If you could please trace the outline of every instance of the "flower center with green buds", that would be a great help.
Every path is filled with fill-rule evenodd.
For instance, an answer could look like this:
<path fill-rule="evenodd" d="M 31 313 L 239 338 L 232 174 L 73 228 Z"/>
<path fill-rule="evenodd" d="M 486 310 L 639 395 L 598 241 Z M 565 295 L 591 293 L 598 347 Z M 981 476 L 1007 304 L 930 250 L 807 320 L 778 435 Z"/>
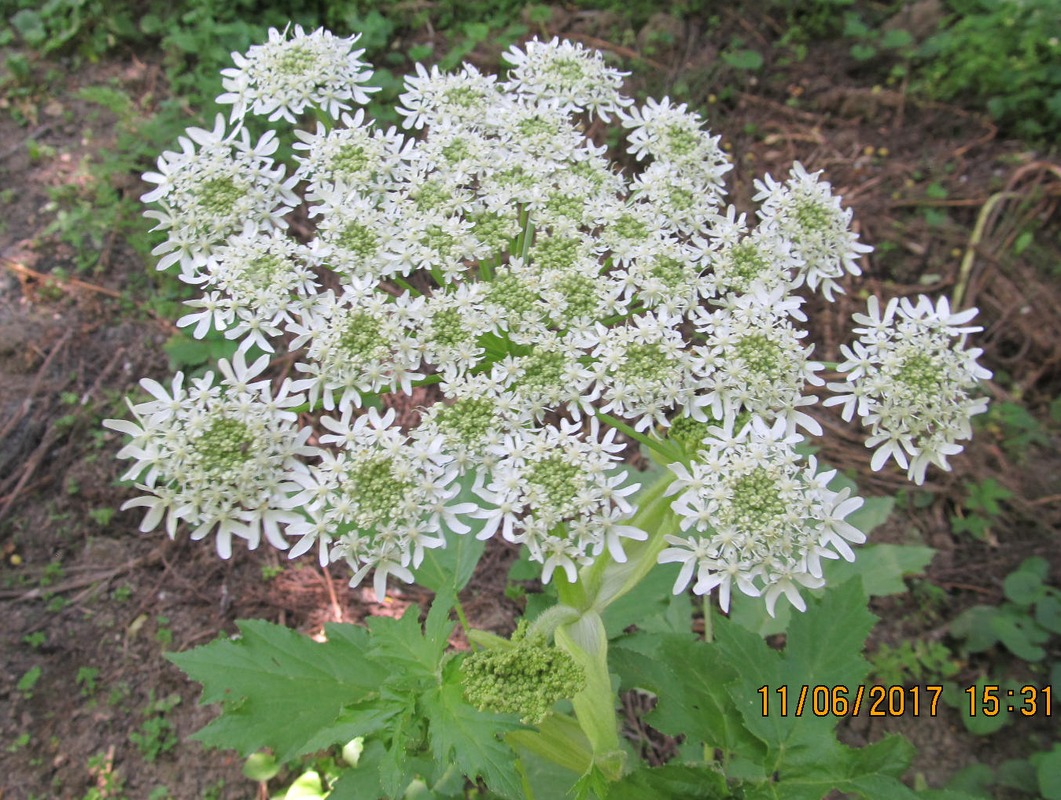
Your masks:
<path fill-rule="evenodd" d="M 368 257 L 376 253 L 379 245 L 379 238 L 372 228 L 357 222 L 351 222 L 344 227 L 336 239 L 337 244 L 343 249 L 362 257 Z"/>
<path fill-rule="evenodd" d="M 696 197 L 691 191 L 675 187 L 671 187 L 667 195 L 669 204 L 675 209 L 681 211 L 685 211 L 690 209 L 695 205 Z"/>
<path fill-rule="evenodd" d="M 768 264 L 761 251 L 753 242 L 742 242 L 733 246 L 730 252 L 730 266 L 729 273 L 735 280 L 736 288 L 745 289 L 768 268 Z"/>
<path fill-rule="evenodd" d="M 413 195 L 417 208 L 422 211 L 444 210 L 449 204 L 451 200 L 451 195 L 438 181 L 426 180 L 416 189 Z"/>
<path fill-rule="evenodd" d="M 820 202 L 816 202 L 812 199 L 801 199 L 795 206 L 794 215 L 800 227 L 806 232 L 827 232 L 834 224 L 835 210 Z"/>
<path fill-rule="evenodd" d="M 465 85 L 455 86 L 446 89 L 443 94 L 445 104 L 464 109 L 469 109 L 481 103 L 483 99 L 483 95 L 478 89 Z"/>
<path fill-rule="evenodd" d="M 432 338 L 434 342 L 443 347 L 454 347 L 463 343 L 469 337 L 463 325 L 461 312 L 456 308 L 441 308 L 433 314 L 431 320 Z"/>
<path fill-rule="evenodd" d="M 520 358 L 519 365 L 524 373 L 512 384 L 512 388 L 521 392 L 535 395 L 554 391 L 557 387 L 563 385 L 565 360 L 561 353 L 548 351 L 536 348 L 529 354 Z"/>
<path fill-rule="evenodd" d="M 579 273 L 570 273 L 562 277 L 558 282 L 557 286 L 564 299 L 566 306 L 564 313 L 568 319 L 583 319 L 596 316 L 599 303 L 596 281 L 589 276 Z"/>
<path fill-rule="evenodd" d="M 441 149 L 441 153 L 448 163 L 455 164 L 471 156 L 471 149 L 466 140 L 458 138 L 452 141 Z"/>
<path fill-rule="evenodd" d="M 366 313 L 353 313 L 346 320 L 338 340 L 339 347 L 348 355 L 356 359 L 368 358 L 377 351 L 381 344 L 381 327 L 379 321 L 371 315 Z"/>
<path fill-rule="evenodd" d="M 523 724 L 538 724 L 558 700 L 576 696 L 586 685 L 585 672 L 566 651 L 549 644 L 542 634 L 527 635 L 527 621 L 522 619 L 510 642 L 502 642 L 498 646 L 469 653 L 461 664 L 462 682 L 466 699 L 481 711 L 520 714 Z"/>
<path fill-rule="evenodd" d="M 709 435 L 708 424 L 697 421 L 689 417 L 677 417 L 671 421 L 668 438 L 678 444 L 687 455 L 694 456 L 703 448 L 703 441 Z"/>
<path fill-rule="evenodd" d="M 782 351 L 776 343 L 763 334 L 750 334 L 739 339 L 735 345 L 736 352 L 748 369 L 768 379 L 776 379 L 782 377 L 784 360 Z"/>
<path fill-rule="evenodd" d="M 570 86 L 576 84 L 585 78 L 585 71 L 583 63 L 577 58 L 553 58 L 546 67 L 546 72 L 555 79 L 556 86 Z"/>
<path fill-rule="evenodd" d="M 693 154 L 699 144 L 699 137 L 687 128 L 679 125 L 671 125 L 665 130 L 664 137 L 667 148 L 672 156 L 684 157 Z"/>
<path fill-rule="evenodd" d="M 578 221 L 581 220 L 585 203 L 583 199 L 575 195 L 558 192 L 550 194 L 545 204 L 545 209 L 554 216 Z"/>
<path fill-rule="evenodd" d="M 455 237 L 439 225 L 429 225 L 424 231 L 421 239 L 422 243 L 440 255 L 444 257 L 450 254 L 454 249 L 456 242 Z"/>
<path fill-rule="evenodd" d="M 562 517 L 570 517 L 575 515 L 577 511 L 576 501 L 583 484 L 581 468 L 569 463 L 559 456 L 549 456 L 533 464 L 528 471 L 527 481 L 542 493 L 549 506 Z"/>
<path fill-rule="evenodd" d="M 282 258 L 273 254 L 266 254 L 249 262 L 244 268 L 242 274 L 245 280 L 255 288 L 260 289 L 268 289 L 273 285 L 277 277 L 287 272 L 287 262 Z"/>
<path fill-rule="evenodd" d="M 625 359 L 620 368 L 623 378 L 628 382 L 658 382 L 666 373 L 666 368 L 670 360 L 657 343 L 633 343 L 626 348 Z"/>
<path fill-rule="evenodd" d="M 487 294 L 487 301 L 497 305 L 509 312 L 514 316 L 521 317 L 535 310 L 538 299 L 537 293 L 533 291 L 517 276 L 507 272 L 503 272 L 495 275 L 489 286 Z"/>
<path fill-rule="evenodd" d="M 400 479 L 396 476 L 393 462 L 388 456 L 376 456 L 361 463 L 355 467 L 351 476 L 354 496 L 358 504 L 358 513 L 355 520 L 358 525 L 369 528 L 397 520 L 405 500 L 415 492 L 415 485 L 411 480 Z"/>
<path fill-rule="evenodd" d="M 253 459 L 258 448 L 257 439 L 244 422 L 226 417 L 217 417 L 209 422 L 204 431 L 196 437 L 192 443 L 192 462 L 208 475 L 220 479 L 228 475 L 241 465 Z"/>
<path fill-rule="evenodd" d="M 686 279 L 686 264 L 679 259 L 667 256 L 659 256 L 652 261 L 649 271 L 650 275 L 658 280 L 668 288 L 673 289 L 679 287 Z"/>
<path fill-rule="evenodd" d="M 538 181 L 534 176 L 522 167 L 518 166 L 514 166 L 498 171 L 493 177 L 500 185 L 508 187 L 531 188 L 535 187 Z"/>
<path fill-rule="evenodd" d="M 316 60 L 313 53 L 309 48 L 293 42 L 285 47 L 275 62 L 276 69 L 284 75 L 293 76 L 300 76 L 309 73 L 315 64 Z"/>
<path fill-rule="evenodd" d="M 643 222 L 632 215 L 628 214 L 621 214 L 613 224 L 613 230 L 622 240 L 643 240 L 648 232 L 648 228 Z"/>
<path fill-rule="evenodd" d="M 197 205 L 212 216 L 225 216 L 231 213 L 235 205 L 244 196 L 244 192 L 231 178 L 212 178 L 201 185 L 196 194 Z"/>
<path fill-rule="evenodd" d="M 607 175 L 594 163 L 590 161 L 571 161 L 567 163 L 567 168 L 569 172 L 578 178 L 590 182 L 595 189 L 599 189 L 604 183 Z"/>
<path fill-rule="evenodd" d="M 907 357 L 894 375 L 895 380 L 925 396 L 931 397 L 942 393 L 945 382 L 939 364 L 931 356 L 919 353 Z"/>
<path fill-rule="evenodd" d="M 477 448 L 482 442 L 493 426 L 495 413 L 494 404 L 489 400 L 482 398 L 462 398 L 451 405 L 440 408 L 435 418 L 439 429 L 445 436 L 467 447 Z"/>
<path fill-rule="evenodd" d="M 348 177 L 357 176 L 363 174 L 369 166 L 369 160 L 364 147 L 360 145 L 350 144 L 343 144 L 331 160 L 331 166 L 335 173 Z"/>
<path fill-rule="evenodd" d="M 758 467 L 730 482 L 732 493 L 724 520 L 746 534 L 766 529 L 785 514 L 786 505 L 780 494 L 776 481 L 766 469 Z"/>
<path fill-rule="evenodd" d="M 473 224 L 472 234 L 481 242 L 492 247 L 495 252 L 507 249 L 509 242 L 508 233 L 509 229 L 508 220 L 500 214 L 488 213 L 481 213 L 471 217 Z"/>
<path fill-rule="evenodd" d="M 531 262 L 539 266 L 542 271 L 561 271 L 573 268 L 578 260 L 581 248 L 579 239 L 553 236 L 545 236 L 537 238 L 531 250 Z"/>
<path fill-rule="evenodd" d="M 520 121 L 517 126 L 519 133 L 524 137 L 531 140 L 551 137 L 557 133 L 557 126 L 555 120 L 546 117 L 538 116 L 532 116 Z"/>

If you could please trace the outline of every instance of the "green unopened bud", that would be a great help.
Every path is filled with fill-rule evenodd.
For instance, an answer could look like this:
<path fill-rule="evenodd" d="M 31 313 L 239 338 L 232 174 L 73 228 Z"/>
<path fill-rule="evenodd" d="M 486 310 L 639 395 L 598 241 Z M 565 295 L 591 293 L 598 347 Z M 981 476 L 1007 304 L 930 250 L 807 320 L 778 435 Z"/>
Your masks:
<path fill-rule="evenodd" d="M 466 657 L 461 665 L 465 698 L 480 710 L 519 714 L 524 724 L 535 724 L 541 721 L 558 700 L 572 697 L 585 687 L 585 674 L 568 653 L 550 644 L 542 633 L 529 633 L 526 620 L 520 622 L 510 642 L 499 643 L 497 647 L 477 651 Z"/>

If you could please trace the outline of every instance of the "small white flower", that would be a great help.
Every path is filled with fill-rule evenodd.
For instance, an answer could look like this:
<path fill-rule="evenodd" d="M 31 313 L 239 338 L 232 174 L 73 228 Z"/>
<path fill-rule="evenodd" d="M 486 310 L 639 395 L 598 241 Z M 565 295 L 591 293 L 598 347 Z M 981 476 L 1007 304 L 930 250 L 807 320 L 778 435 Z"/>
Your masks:
<path fill-rule="evenodd" d="M 826 400 L 825 405 L 842 405 L 844 418 L 850 420 L 856 412 L 871 432 L 866 445 L 876 449 L 870 466 L 877 471 L 891 458 L 907 471 L 910 479 L 921 485 L 930 463 L 948 471 L 947 458 L 962 451 L 959 441 L 972 437 L 971 417 L 987 410 L 987 398 L 972 396 L 979 382 L 992 376 L 975 361 L 983 350 L 966 348 L 967 335 L 981 328 L 966 325 L 976 315 L 976 308 L 953 314 L 945 297 L 935 305 L 924 295 L 915 304 L 907 298 L 891 300 L 882 312 L 876 298 L 870 298 L 867 315 L 855 314 L 859 338 L 851 348 L 841 346 L 846 360 L 838 369 L 847 374 L 845 383 L 830 383 L 827 388 L 839 394 Z"/>
<path fill-rule="evenodd" d="M 816 434 L 822 433 L 819 424 L 800 409 L 817 401 L 804 393 L 807 384 L 822 385 L 824 381 L 815 374 L 823 368 L 821 364 L 811 360 L 811 348 L 803 343 L 806 333 L 795 328 L 790 317 L 799 312 L 800 299 L 786 294 L 786 288 L 783 284 L 768 293 L 757 283 L 752 293 L 730 298 L 729 304 L 712 312 L 698 308 L 694 314 L 697 330 L 707 338 L 705 344 L 694 349 L 706 390 L 704 401 L 717 421 L 746 412 L 771 420 L 782 419 L 790 433 L 798 427 Z M 691 415 L 696 419 L 703 420 L 694 410 Z"/>
<path fill-rule="evenodd" d="M 822 172 L 808 173 L 800 163 L 795 162 L 788 180 L 782 185 L 767 175 L 763 181 L 756 180 L 757 193 L 753 199 L 763 204 L 758 213 L 763 225 L 776 230 L 783 240 L 791 243 L 792 253 L 801 261 L 800 276 L 813 291 L 820 287 L 825 298 L 831 301 L 833 291 L 842 291 L 837 281 L 846 275 L 861 275 L 857 259 L 873 249 L 859 242 L 857 235 L 849 230 L 853 211 L 841 208 L 840 199 L 832 194 L 830 183 L 818 179 Z"/>
<path fill-rule="evenodd" d="M 813 457 L 807 463 L 793 450 L 802 437 L 786 433 L 783 419 L 770 426 L 754 417 L 752 423 L 740 430 L 712 428 L 702 442 L 701 451 L 687 468 L 680 464 L 670 465 L 676 477 L 666 493 L 679 495 L 671 507 L 679 517 L 685 536 L 666 536 L 670 547 L 661 551 L 659 562 L 683 564 L 673 591 L 682 592 L 696 572 L 695 593 L 704 594 L 718 589 L 721 608 L 728 610 L 733 587 L 750 596 L 765 594 L 769 614 L 774 615 L 776 599 L 783 593 L 798 610 L 806 609 L 798 587 L 815 588 L 822 586 L 819 558 L 855 558 L 847 542 L 862 543 L 866 537 L 843 519 L 862 505 L 861 498 L 850 498 L 846 489 L 839 493 L 829 490 L 826 485 L 835 472 L 819 473 Z"/>
<path fill-rule="evenodd" d="M 344 39 L 319 28 L 307 35 L 301 26 L 295 24 L 291 38 L 274 28 L 270 29 L 268 43 L 251 47 L 246 54 L 231 53 L 236 67 L 222 70 L 224 93 L 217 98 L 217 103 L 233 105 L 231 120 L 241 119 L 248 111 L 256 115 L 267 116 L 270 121 L 282 119 L 294 123 L 307 106 L 318 107 L 335 119 L 353 102 L 364 105 L 370 101 L 369 93 L 379 90 L 374 87 L 363 86 L 373 74 L 360 59 L 365 50 L 353 50 L 360 33 Z"/>
<path fill-rule="evenodd" d="M 405 309 L 386 301 L 384 294 L 374 291 L 375 281 L 351 281 L 340 298 L 329 292 L 318 297 L 315 304 L 299 311 L 299 321 L 287 326 L 296 337 L 291 345 L 292 351 L 308 344 L 303 361 L 296 362 L 295 368 L 308 377 L 295 382 L 299 391 L 308 391 L 311 405 L 321 396 L 326 410 L 362 405 L 362 394 L 396 390 L 399 386 L 407 393 L 411 392 L 412 382 L 424 377 L 414 371 L 420 362 L 415 341 L 410 335 L 410 324 Z"/>
<path fill-rule="evenodd" d="M 677 407 L 684 408 L 706 404 L 708 399 L 697 394 L 701 383 L 695 374 L 695 359 L 684 346 L 684 341 L 677 329 L 679 318 L 665 315 L 643 314 L 633 318 L 633 325 L 609 328 L 597 323 L 595 334 L 596 342 L 591 354 L 595 360 L 593 367 L 596 384 L 593 397 L 602 399 L 601 411 L 634 420 L 635 430 L 644 431 L 655 424 L 667 426 L 667 414 Z"/>
<path fill-rule="evenodd" d="M 314 454 L 316 449 L 305 446 L 311 430 L 297 427 L 296 417 L 282 407 L 303 401 L 300 395 L 288 395 L 286 387 L 279 404 L 271 395 L 267 381 L 255 380 L 267 363 L 267 356 L 248 366 L 239 352 L 231 362 L 219 361 L 223 379 L 215 385 L 213 372 L 198 381 L 194 393 L 184 393 L 180 372 L 174 380 L 172 397 L 154 383 L 144 383 L 157 399 L 131 407 L 135 421 L 105 420 L 104 425 L 132 437 L 118 457 L 135 459 L 124 478 L 139 481 L 137 487 L 146 494 L 126 502 L 122 508 L 145 507 L 149 510 L 140 527 L 145 532 L 157 527 L 165 515 L 167 532 L 172 537 L 180 520 L 192 526 L 191 539 L 199 540 L 213 533 L 220 557 L 230 558 L 232 536 L 246 540 L 250 550 L 259 545 L 263 532 L 268 542 L 279 549 L 288 548 L 278 526 L 299 519 L 290 509 L 289 501 L 306 469 L 300 457 Z"/>
<path fill-rule="evenodd" d="M 592 417 L 587 433 L 577 423 L 561 420 L 559 428 L 549 425 L 536 430 L 522 430 L 507 436 L 501 444 L 490 448 L 497 457 L 491 480 L 474 491 L 493 508 L 484 508 L 476 514 L 486 520 L 478 538 L 489 538 L 499 531 L 506 540 L 527 545 L 532 560 L 544 564 L 543 581 L 559 566 L 574 581 L 576 568 L 589 564 L 605 549 L 624 560 L 621 539 L 644 540 L 645 532 L 621 523 L 632 515 L 633 507 L 626 498 L 639 488 L 638 484 L 624 485 L 627 476 L 612 469 L 618 459 L 612 430 L 602 438 L 597 420 Z"/>
<path fill-rule="evenodd" d="M 158 161 L 158 172 L 145 173 L 143 179 L 158 186 L 141 198 L 144 203 L 158 203 L 159 209 L 145 211 L 145 216 L 158 221 L 154 229 L 169 231 L 168 239 L 153 250 L 153 254 L 163 256 L 157 265 L 160 271 L 179 261 L 183 274 L 194 275 L 201 260 L 226 238 L 252 228 L 265 231 L 286 226 L 283 216 L 301 202 L 292 192 L 298 178 L 284 179 L 284 166 L 275 166 L 271 157 L 279 145 L 272 130 L 252 146 L 248 131 L 242 128 L 236 140 L 224 138 L 224 121 L 219 114 L 213 131 L 189 127 L 186 137 L 180 137 L 181 153 L 166 151 Z"/>
<path fill-rule="evenodd" d="M 358 109 L 354 115 L 343 112 L 341 117 L 342 127 L 328 129 L 319 120 L 315 132 L 296 129 L 294 133 L 298 140 L 292 145 L 299 166 L 295 176 L 306 182 L 306 197 L 312 200 L 322 196 L 352 190 L 373 198 L 392 186 L 399 163 L 408 157 L 413 145 L 393 128 L 386 131 L 373 128 L 371 122 L 366 122 L 364 109 Z"/>
<path fill-rule="evenodd" d="M 626 74 L 606 66 L 601 52 L 587 50 L 580 44 L 554 37 L 549 43 L 540 42 L 537 38 L 525 43 L 523 49 L 513 45 L 502 57 L 511 65 L 505 89 L 539 100 L 556 101 L 562 113 L 570 113 L 585 110 L 597 114 L 605 123 L 610 121 L 610 114 L 632 104 L 633 100 L 620 94 L 623 80 Z"/>
<path fill-rule="evenodd" d="M 404 117 L 403 127 L 419 129 L 445 121 L 471 126 L 485 125 L 491 115 L 489 111 L 498 101 L 500 93 L 496 85 L 496 75 L 483 76 L 474 66 L 465 63 L 458 74 L 443 74 L 437 66 L 432 66 L 430 72 L 418 62 L 415 76 L 407 76 L 405 80 L 405 91 L 400 97 L 396 111 Z"/>

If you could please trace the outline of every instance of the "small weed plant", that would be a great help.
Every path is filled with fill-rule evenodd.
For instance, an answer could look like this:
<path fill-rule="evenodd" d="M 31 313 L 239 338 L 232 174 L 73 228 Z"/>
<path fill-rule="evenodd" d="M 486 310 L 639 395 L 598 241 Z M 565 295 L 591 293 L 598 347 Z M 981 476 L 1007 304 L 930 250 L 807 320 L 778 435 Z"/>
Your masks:
<path fill-rule="evenodd" d="M 727 204 L 728 157 L 697 114 L 667 98 L 637 104 L 623 94 L 623 75 L 598 53 L 556 38 L 509 48 L 505 76 L 419 65 L 403 82 L 393 112 L 404 130 L 371 120 L 372 72 L 352 38 L 294 26 L 235 56 L 217 101 L 231 110 L 207 128 L 190 128 L 147 175 L 160 267 L 199 290 L 177 323 L 195 340 L 220 335 L 234 350 L 205 373 L 141 382 L 149 397 L 129 404 L 131 418 L 106 422 L 129 440 L 121 452 L 140 493 L 124 505 L 145 510 L 141 528 L 211 540 L 223 559 L 238 541 L 349 567 L 352 587 L 368 582 L 381 603 L 391 582 L 417 583 L 435 593 L 429 610 L 326 628 L 324 643 L 263 621 L 241 621 L 239 637 L 171 656 L 225 712 L 197 735 L 206 743 L 270 755 L 251 769 L 260 781 L 305 755 L 343 746 L 343 757 L 299 777 L 305 798 L 464 797 L 472 784 L 496 797 L 820 797 L 832 791 L 872 798 L 914 797 L 899 779 L 911 755 L 898 737 L 856 750 L 835 739 L 837 719 L 855 709 L 871 668 L 861 652 L 872 623 L 865 596 L 890 591 L 920 553 L 860 544 L 891 503 L 869 501 L 804 447 L 824 430 L 809 412 L 823 386 L 846 419 L 862 419 L 875 470 L 894 460 L 916 484 L 963 449 L 972 416 L 987 409 L 976 383 L 989 376 L 967 344 L 976 310 L 953 311 L 945 299 L 869 300 L 828 380 L 805 331 L 807 294 L 833 300 L 868 249 L 850 229 L 851 215 L 820 175 L 796 163 L 787 176 L 756 181 L 754 219 Z M 545 583 L 510 639 L 470 628 L 459 599 L 491 537 L 521 550 L 521 569 Z M 663 766 L 646 765 L 621 734 L 616 687 L 658 697 L 647 723 L 682 742 L 680 758 Z M 638 170 L 621 172 L 586 134 L 591 124 L 617 129 Z M 162 753 L 164 711 L 154 709 L 140 734 L 144 755 Z M 286 352 L 295 374 L 275 384 L 264 373 L 275 353 Z M 800 687 L 830 687 L 811 714 L 795 706 Z M 690 590 L 702 603 L 704 638 L 694 636 Z M 453 651 L 454 614 L 473 650 Z M 295 235 L 289 221 L 301 207 L 313 230 Z M 639 473 L 626 463 L 639 447 L 652 465 Z M 761 634 L 787 632 L 784 649 L 771 649 Z"/>

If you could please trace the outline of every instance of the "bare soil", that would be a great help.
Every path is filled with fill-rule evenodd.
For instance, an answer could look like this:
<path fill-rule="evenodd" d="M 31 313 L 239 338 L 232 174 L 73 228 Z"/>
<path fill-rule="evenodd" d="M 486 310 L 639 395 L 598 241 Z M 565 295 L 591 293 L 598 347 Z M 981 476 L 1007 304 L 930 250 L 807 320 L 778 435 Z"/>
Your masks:
<path fill-rule="evenodd" d="M 0 183 L 5 190 L 0 233 L 0 799 L 81 798 L 100 779 L 89 770 L 90 759 L 102 753 L 132 798 L 263 798 L 232 753 L 206 751 L 186 738 L 214 715 L 196 704 L 198 690 L 164 656 L 234 632 L 236 618 L 266 618 L 312 633 L 328 620 L 358 620 L 428 599 L 413 587 L 394 593 L 384 605 L 314 565 L 291 566 L 266 549 L 221 562 L 208 546 L 137 532 L 138 514 L 115 511 L 133 492 L 118 482 L 120 437 L 99 427 L 101 418 L 123 415 L 121 401 L 145 375 L 163 381 L 171 374 L 162 346 L 176 329 L 147 302 L 158 285 L 145 261 L 118 234 L 107 239 L 98 270 L 76 275 L 76 252 L 48 232 L 50 191 L 87 179 L 81 163 L 113 142 L 113 118 L 76 98 L 77 89 L 110 81 L 149 108 L 165 85 L 147 53 L 98 64 L 36 64 L 66 71 L 51 94 L 17 102 L 27 124 L 17 124 L 9 101 L 0 111 Z M 1001 137 L 988 120 L 958 108 L 922 102 L 851 59 L 843 42 L 811 45 L 804 60 L 783 62 L 774 20 L 751 23 L 728 14 L 711 30 L 701 20 L 654 17 L 644 31 L 617 30 L 614 14 L 557 11 L 547 33 L 573 36 L 627 59 L 635 85 L 710 109 L 709 124 L 736 156 L 731 182 L 737 203 L 748 208 L 753 177 L 785 174 L 794 159 L 825 174 L 853 209 L 863 240 L 878 247 L 865 261 L 865 279 L 833 306 L 813 307 L 819 358 L 834 359 L 864 290 L 886 296 L 963 292 L 962 304 L 981 308 L 983 363 L 997 374 L 989 388 L 996 402 L 1018 402 L 1038 421 L 1039 442 L 1014 450 L 1011 431 L 997 421 L 982 426 L 950 474 L 933 470 L 918 503 L 900 507 L 874 541 L 928 544 L 939 552 L 910 594 L 874 602 L 880 621 L 870 648 L 912 637 L 948 642 L 947 623 L 973 603 L 999 603 L 1003 578 L 1030 554 L 1049 559 L 1055 583 L 1061 561 L 1056 539 L 1061 515 L 1061 450 L 1048 405 L 1061 394 L 1059 294 L 1061 167 L 1057 154 Z M 967 733 L 949 707 L 936 719 L 851 720 L 843 734 L 853 743 L 875 740 L 888 731 L 902 732 L 920 748 L 909 778 L 940 787 L 959 769 L 977 762 L 994 765 L 1045 747 L 1058 733 L 1047 721 L 1018 721 L 997 734 L 980 738 Z M 511 551 L 492 545 L 463 598 L 472 625 L 508 633 L 519 608 L 503 594 Z M 871 472 L 859 431 L 820 411 L 830 435 L 823 457 L 853 467 L 864 495 L 891 495 L 909 488 L 899 471 Z M 992 478 L 1013 493 L 983 541 L 953 533 L 949 518 L 963 507 L 967 483 Z M 752 73 L 728 68 L 717 57 L 738 34 L 767 57 L 765 69 Z M 964 662 L 959 680 L 969 684 L 999 653 Z M 135 198 L 142 191 L 136 176 L 113 175 L 113 186 Z M 470 57 L 495 67 L 498 53 L 481 48 Z M 645 709 L 627 697 L 631 732 Z M 1030 229 L 1035 244 L 1018 254 L 1015 241 Z M 168 697 L 180 702 L 162 715 L 151 710 Z M 405 48 L 430 36 L 420 30 L 401 43 Z M 143 742 L 175 746 L 153 755 Z M 41 676 L 31 687 L 23 677 L 37 667 Z M 30 140 L 47 149 L 32 159 Z"/>

